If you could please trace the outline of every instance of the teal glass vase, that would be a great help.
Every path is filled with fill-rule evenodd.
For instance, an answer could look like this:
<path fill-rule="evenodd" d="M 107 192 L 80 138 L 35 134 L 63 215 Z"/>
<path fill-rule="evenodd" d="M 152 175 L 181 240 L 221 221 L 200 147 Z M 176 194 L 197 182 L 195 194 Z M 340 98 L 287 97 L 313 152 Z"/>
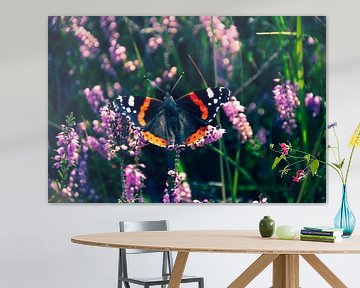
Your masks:
<path fill-rule="evenodd" d="M 343 237 L 350 237 L 352 234 L 354 230 L 356 224 L 356 220 L 354 215 L 351 210 L 348 203 L 347 190 L 347 189 L 346 185 L 343 185 L 342 190 L 342 197 L 341 206 L 335 218 L 334 223 L 335 227 L 338 228 L 342 228 L 343 230 Z"/>

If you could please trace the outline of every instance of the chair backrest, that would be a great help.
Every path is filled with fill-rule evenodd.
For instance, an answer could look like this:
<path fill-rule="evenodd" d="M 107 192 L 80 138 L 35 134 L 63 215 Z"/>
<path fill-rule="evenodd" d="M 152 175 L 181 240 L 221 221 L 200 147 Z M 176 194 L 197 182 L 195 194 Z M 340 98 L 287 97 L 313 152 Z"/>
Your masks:
<path fill-rule="evenodd" d="M 169 226 L 167 220 L 157 220 L 153 221 L 121 221 L 119 222 L 120 228 L 120 232 L 127 232 L 148 231 L 167 231 Z M 126 254 L 152 253 L 159 252 L 159 251 L 142 250 L 130 249 L 126 249 Z"/>
<path fill-rule="evenodd" d="M 168 251 L 163 252 L 159 251 L 140 250 L 132 249 L 119 249 L 119 276 L 123 276 L 128 277 L 127 266 L 127 259 L 126 255 L 129 254 L 152 253 L 159 253 L 159 252 L 163 253 L 162 268 L 162 275 L 164 276 L 168 274 L 168 273 L 172 274 L 173 261 L 171 253 Z M 155 221 L 119 221 L 120 228 L 120 232 L 126 232 L 149 231 L 167 231 L 169 227 L 167 220 L 159 220 Z"/>

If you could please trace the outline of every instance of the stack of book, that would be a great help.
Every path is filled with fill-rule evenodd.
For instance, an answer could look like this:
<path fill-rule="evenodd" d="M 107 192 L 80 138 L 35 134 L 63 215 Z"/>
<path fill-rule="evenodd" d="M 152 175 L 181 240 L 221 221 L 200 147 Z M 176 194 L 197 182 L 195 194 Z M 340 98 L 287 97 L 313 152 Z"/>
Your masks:
<path fill-rule="evenodd" d="M 343 229 L 339 228 L 329 227 L 304 227 L 301 231 L 300 235 L 300 239 L 303 241 L 309 241 L 324 242 L 335 243 L 341 241 L 342 241 Z"/>

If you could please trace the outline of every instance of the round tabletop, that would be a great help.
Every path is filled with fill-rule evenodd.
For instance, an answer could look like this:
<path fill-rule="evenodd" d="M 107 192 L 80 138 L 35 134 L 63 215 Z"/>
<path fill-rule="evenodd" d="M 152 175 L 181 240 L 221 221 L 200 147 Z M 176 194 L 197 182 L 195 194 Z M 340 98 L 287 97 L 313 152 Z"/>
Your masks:
<path fill-rule="evenodd" d="M 262 238 L 257 230 L 192 230 L 180 231 L 132 232 L 102 233 L 75 236 L 70 240 L 74 243 L 93 246 L 133 249 L 168 251 L 201 252 L 228 253 L 275 254 L 319 254 L 360 253 L 360 239 L 359 235 L 355 235 L 340 242 L 336 243 L 332 243 L 301 241 L 297 238 L 290 240 L 282 240 L 275 238 Z"/>

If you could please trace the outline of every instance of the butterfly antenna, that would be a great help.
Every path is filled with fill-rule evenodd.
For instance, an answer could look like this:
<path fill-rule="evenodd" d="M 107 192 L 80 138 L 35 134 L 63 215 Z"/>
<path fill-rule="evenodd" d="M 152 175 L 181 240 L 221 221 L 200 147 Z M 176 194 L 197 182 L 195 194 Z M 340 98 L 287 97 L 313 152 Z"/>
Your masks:
<path fill-rule="evenodd" d="M 155 81 L 151 81 L 150 79 L 145 76 L 143 77 L 146 78 L 147 82 L 148 80 L 149 82 L 152 87 L 155 87 L 158 88 L 165 96 L 166 94 L 158 85 L 157 86 Z"/>
<path fill-rule="evenodd" d="M 178 79 L 171 90 L 170 93 L 171 94 L 179 82 L 183 76 L 184 72 L 183 72 Z"/>

